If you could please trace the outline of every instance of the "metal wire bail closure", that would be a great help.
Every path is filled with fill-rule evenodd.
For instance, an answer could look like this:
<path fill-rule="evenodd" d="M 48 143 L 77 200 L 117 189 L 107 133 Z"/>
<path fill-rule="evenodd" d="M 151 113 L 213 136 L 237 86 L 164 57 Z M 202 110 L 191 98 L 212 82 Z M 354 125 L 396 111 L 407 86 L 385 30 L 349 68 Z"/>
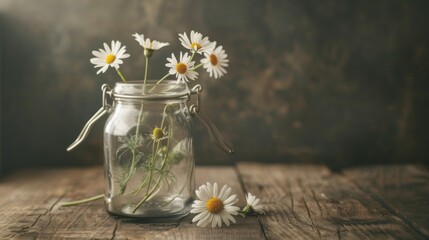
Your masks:
<path fill-rule="evenodd" d="M 191 115 L 196 117 L 201 120 L 206 127 L 208 131 L 211 138 L 216 145 L 224 151 L 229 154 L 233 154 L 234 152 L 231 146 L 227 144 L 219 131 L 215 125 L 201 110 L 201 93 L 202 89 L 201 85 L 195 85 L 191 90 L 188 96 L 188 102 L 192 95 L 197 95 L 197 99 L 195 104 L 193 104 L 189 107 Z M 85 125 L 76 139 L 72 144 L 67 147 L 67 151 L 71 151 L 87 138 L 91 129 L 95 123 L 97 121 L 102 117 L 110 112 L 112 108 L 112 104 L 108 103 L 108 98 L 113 99 L 113 91 L 107 84 L 103 84 L 101 88 L 102 92 L 102 105 L 100 109 L 91 117 Z"/>
<path fill-rule="evenodd" d="M 71 151 L 73 149 L 83 141 L 85 140 L 96 121 L 97 121 L 106 114 L 110 112 L 112 105 L 107 102 L 108 97 L 110 97 L 111 99 L 112 92 L 111 88 L 106 84 L 103 84 L 101 88 L 103 94 L 102 95 L 102 106 L 88 121 L 85 125 L 76 139 L 72 144 L 67 147 L 67 151 Z"/>
<path fill-rule="evenodd" d="M 201 120 L 206 127 L 209 133 L 211 138 L 216 145 L 221 149 L 228 154 L 233 154 L 234 152 L 233 148 L 228 144 L 226 142 L 216 126 L 215 125 L 207 116 L 204 112 L 201 111 L 201 93 L 202 89 L 201 85 L 196 85 L 192 88 L 191 93 L 191 95 L 197 95 L 197 97 L 196 104 L 194 104 L 189 107 L 191 115 L 196 116 L 200 120 Z"/>

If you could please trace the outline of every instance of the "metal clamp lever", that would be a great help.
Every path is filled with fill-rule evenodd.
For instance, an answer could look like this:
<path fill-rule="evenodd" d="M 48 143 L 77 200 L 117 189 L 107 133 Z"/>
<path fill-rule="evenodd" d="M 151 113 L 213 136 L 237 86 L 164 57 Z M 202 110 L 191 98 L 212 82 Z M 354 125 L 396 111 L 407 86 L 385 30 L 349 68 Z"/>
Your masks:
<path fill-rule="evenodd" d="M 89 132 L 96 121 L 97 121 L 103 116 L 110 111 L 111 107 L 111 105 L 107 103 L 107 95 L 111 95 L 111 91 L 110 87 L 106 84 L 103 84 L 101 88 L 102 92 L 103 92 L 102 101 L 102 107 L 90 118 L 81 131 L 77 138 L 72 144 L 67 147 L 67 151 L 71 151 L 73 149 L 83 141 L 85 140 L 89 133 Z"/>
<path fill-rule="evenodd" d="M 201 102 L 201 98 L 200 94 L 203 88 L 199 85 L 197 85 L 193 87 L 191 91 L 191 95 L 197 94 L 197 99 L 196 104 L 191 105 L 189 109 L 190 109 L 191 115 L 195 115 L 196 116 L 201 120 L 208 130 L 211 138 L 218 147 L 224 151 L 229 154 L 233 154 L 234 152 L 233 148 L 229 145 L 228 145 L 215 125 L 201 110 L 200 108 Z"/>

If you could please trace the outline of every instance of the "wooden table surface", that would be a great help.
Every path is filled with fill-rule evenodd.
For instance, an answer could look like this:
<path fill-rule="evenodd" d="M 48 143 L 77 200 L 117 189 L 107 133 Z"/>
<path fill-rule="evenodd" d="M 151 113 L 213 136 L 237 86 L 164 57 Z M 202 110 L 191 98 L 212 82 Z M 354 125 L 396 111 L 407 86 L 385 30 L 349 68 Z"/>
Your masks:
<path fill-rule="evenodd" d="M 239 206 L 245 205 L 244 192 L 249 191 L 261 198 L 267 214 L 257 217 L 238 218 L 235 225 L 216 229 L 208 228 L 200 228 L 191 223 L 192 216 L 190 215 L 177 222 L 153 223 L 137 222 L 110 216 L 105 210 L 103 200 L 77 206 L 67 207 L 59 207 L 59 203 L 87 197 L 102 193 L 104 185 L 102 167 L 28 170 L 16 172 L 0 180 L 0 239 L 170 239 L 429 239 L 429 171 L 424 167 L 412 165 L 378 166 L 354 168 L 339 172 L 333 172 L 321 165 L 293 165 L 240 163 L 236 166 L 216 167 L 197 167 L 196 174 L 197 187 L 207 181 L 230 185 L 240 198 Z"/>

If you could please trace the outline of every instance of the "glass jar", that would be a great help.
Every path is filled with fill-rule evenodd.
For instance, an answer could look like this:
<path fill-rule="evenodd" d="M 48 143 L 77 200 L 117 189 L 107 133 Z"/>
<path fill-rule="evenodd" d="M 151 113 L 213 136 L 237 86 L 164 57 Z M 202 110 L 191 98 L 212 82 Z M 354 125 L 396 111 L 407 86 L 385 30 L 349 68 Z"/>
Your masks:
<path fill-rule="evenodd" d="M 180 216 L 188 213 L 194 190 L 194 155 L 189 111 L 186 104 L 190 91 L 185 83 L 178 84 L 166 82 L 158 84 L 149 83 L 144 86 L 140 83 L 117 83 L 112 92 L 114 105 L 104 128 L 105 173 L 106 189 L 105 197 L 107 210 L 111 213 L 125 216 L 152 217 Z"/>
<path fill-rule="evenodd" d="M 130 217 L 149 218 L 181 217 L 188 214 L 193 200 L 194 188 L 194 170 L 195 166 L 191 122 L 193 116 L 197 116 L 205 125 L 215 143 L 228 153 L 233 153 L 232 148 L 225 142 L 215 126 L 200 109 L 200 96 L 201 86 L 197 85 L 190 91 L 186 83 L 176 83 L 176 81 L 165 81 L 159 84 L 150 81 L 144 85 L 140 82 L 117 83 L 112 91 L 105 83 L 102 88 L 103 94 L 102 107 L 87 123 L 74 143 L 67 148 L 69 152 L 85 139 L 94 123 L 104 115 L 110 114 L 104 128 L 105 201 L 107 211 L 112 214 Z M 196 103 L 188 108 L 187 103 L 193 94 L 198 96 Z M 113 103 L 108 103 L 109 97 Z"/>

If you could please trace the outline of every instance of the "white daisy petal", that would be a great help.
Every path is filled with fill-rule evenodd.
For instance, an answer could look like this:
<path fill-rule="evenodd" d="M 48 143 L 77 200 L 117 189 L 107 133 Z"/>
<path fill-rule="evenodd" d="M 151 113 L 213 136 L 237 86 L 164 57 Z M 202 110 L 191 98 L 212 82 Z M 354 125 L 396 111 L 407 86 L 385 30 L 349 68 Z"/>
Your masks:
<path fill-rule="evenodd" d="M 166 46 L 170 45 L 169 44 L 168 42 L 160 42 L 155 40 L 151 41 L 150 38 L 145 38 L 143 34 L 139 35 L 140 34 L 136 33 L 131 36 L 134 36 L 136 41 L 145 49 L 154 51 Z"/>
<path fill-rule="evenodd" d="M 100 68 L 98 72 L 97 70 L 97 74 L 106 72 L 107 68 L 108 70 L 109 65 L 104 65 L 101 69 Z"/>
<path fill-rule="evenodd" d="M 213 195 L 214 197 L 218 197 L 218 187 L 217 183 L 214 183 L 213 188 Z"/>
<path fill-rule="evenodd" d="M 200 200 L 201 199 L 203 201 L 207 200 L 208 198 L 206 194 L 202 193 L 202 192 L 197 190 L 196 193 L 196 194 Z"/>
<path fill-rule="evenodd" d="M 191 211 L 193 213 L 198 213 L 203 211 L 206 210 L 205 206 L 203 205 L 194 205 L 193 203 Z"/>
<path fill-rule="evenodd" d="M 211 224 L 212 228 L 214 228 L 217 224 L 217 223 L 216 219 L 217 215 L 212 215 L 213 217 L 213 221 L 212 219 Z"/>
<path fill-rule="evenodd" d="M 222 219 L 226 226 L 229 226 L 230 224 L 230 222 L 227 216 L 229 214 L 223 211 L 220 215 Z"/>
<path fill-rule="evenodd" d="M 260 199 L 254 199 L 253 204 L 251 205 L 255 206 L 259 205 Z"/>
<path fill-rule="evenodd" d="M 225 68 L 229 65 L 226 63 L 230 61 L 227 59 L 227 55 L 223 49 L 223 48 L 220 44 L 218 47 L 214 48 L 215 44 L 212 44 L 210 49 L 204 54 L 205 58 L 202 59 L 201 62 L 203 64 L 203 68 L 206 68 L 207 72 L 208 72 L 210 77 L 214 76 L 215 79 L 222 77 L 226 72 Z"/>
<path fill-rule="evenodd" d="M 103 43 L 104 48 L 106 52 L 107 54 L 107 52 L 110 53 L 112 52 L 110 48 L 107 43 Z"/>
<path fill-rule="evenodd" d="M 90 61 L 91 63 L 96 64 L 103 62 L 98 58 L 91 58 Z"/>
<path fill-rule="evenodd" d="M 165 66 L 169 68 L 169 74 L 171 75 L 175 75 L 178 83 L 184 81 L 194 80 L 197 78 L 198 74 L 194 71 L 192 69 L 194 65 L 194 62 L 190 61 L 190 57 L 187 53 L 183 54 L 181 51 L 178 59 L 180 60 L 178 62 L 174 54 L 173 53 L 171 58 L 167 58 L 168 63 Z M 209 187 L 208 191 L 211 192 L 211 186 L 207 185 L 207 187 Z"/>
<path fill-rule="evenodd" d="M 122 59 L 127 58 L 131 55 L 125 53 L 126 49 L 125 45 L 121 47 L 121 43 L 118 41 L 113 41 L 112 40 L 110 48 L 107 43 L 103 43 L 104 49 L 99 49 L 99 51 L 92 51 L 92 54 L 96 57 L 90 59 L 90 62 L 96 66 L 93 67 L 97 68 L 101 68 L 97 71 L 97 75 L 98 74 L 106 72 L 109 66 L 118 69 L 120 69 L 120 64 L 124 63 Z"/>
<path fill-rule="evenodd" d="M 207 211 L 203 211 L 205 212 L 200 213 L 193 218 L 192 221 L 193 222 L 199 221 L 201 219 L 205 217 L 207 217 L 205 216 L 209 214 L 209 212 Z"/>
<path fill-rule="evenodd" d="M 207 215 L 209 216 L 205 222 L 203 226 L 203 227 L 207 227 L 205 226 L 209 225 L 210 222 L 213 222 L 214 215 L 212 214 Z"/>
<path fill-rule="evenodd" d="M 221 200 L 225 200 L 223 199 L 222 198 L 222 197 L 227 188 L 227 185 L 223 185 L 223 186 L 220 191 L 218 196 Z"/>
<path fill-rule="evenodd" d="M 226 216 L 231 222 L 236 223 L 236 221 L 234 217 L 230 214 L 226 214 Z"/>
<path fill-rule="evenodd" d="M 92 51 L 92 54 L 95 56 L 101 58 L 99 57 L 103 57 L 103 54 L 101 52 L 97 51 Z"/>
<path fill-rule="evenodd" d="M 235 212 L 239 211 L 241 209 L 239 207 L 235 206 L 225 206 L 225 210 L 232 213 Z"/>
<path fill-rule="evenodd" d="M 230 196 L 225 200 L 224 199 L 224 203 L 227 204 L 233 201 L 238 197 L 236 196 L 238 195 L 234 194 Z"/>
<path fill-rule="evenodd" d="M 208 37 L 204 37 L 201 33 L 196 32 L 192 30 L 190 34 L 190 38 L 189 39 L 186 33 L 186 32 L 182 34 L 179 34 L 179 39 L 183 47 L 197 53 L 202 54 L 206 52 L 211 50 L 213 48 L 213 44 L 209 41 Z"/>
<path fill-rule="evenodd" d="M 114 46 L 114 48 L 112 44 L 112 50 L 113 54 L 117 54 L 120 48 L 120 44 L 121 45 L 119 41 L 116 41 Z M 125 48 L 125 46 L 121 47 L 124 48 Z"/>
<path fill-rule="evenodd" d="M 216 216 L 217 226 L 220 227 L 222 226 L 222 220 L 219 214 L 217 215 Z"/>
<path fill-rule="evenodd" d="M 115 55 L 119 57 L 122 57 L 126 51 L 126 49 L 124 45 Z"/>
<path fill-rule="evenodd" d="M 196 191 L 197 198 L 192 205 L 191 213 L 197 214 L 192 220 L 192 222 L 197 222 L 197 226 L 202 227 L 210 225 L 214 228 L 217 227 L 222 227 L 223 223 L 227 226 L 229 226 L 231 222 L 236 223 L 233 215 L 237 215 L 240 208 L 233 205 L 239 201 L 236 194 L 229 196 L 230 191 L 231 193 L 231 188 L 226 185 L 224 185 L 220 191 L 217 183 L 211 184 L 209 182 L 199 187 Z"/>
<path fill-rule="evenodd" d="M 222 200 L 226 200 L 227 196 L 228 197 L 232 190 L 229 186 L 221 197 L 220 195 L 220 199 Z"/>
<path fill-rule="evenodd" d="M 259 212 L 263 210 L 263 209 L 262 205 L 259 205 L 252 208 L 257 212 Z"/>
<path fill-rule="evenodd" d="M 263 207 L 260 203 L 260 199 L 250 193 L 248 193 L 246 197 L 247 206 L 250 206 L 255 212 L 259 213 L 263 213 Z"/>
<path fill-rule="evenodd" d="M 196 205 L 194 206 L 200 206 L 204 205 L 204 202 L 200 200 L 194 200 L 193 204 L 192 205 L 192 206 Z"/>

